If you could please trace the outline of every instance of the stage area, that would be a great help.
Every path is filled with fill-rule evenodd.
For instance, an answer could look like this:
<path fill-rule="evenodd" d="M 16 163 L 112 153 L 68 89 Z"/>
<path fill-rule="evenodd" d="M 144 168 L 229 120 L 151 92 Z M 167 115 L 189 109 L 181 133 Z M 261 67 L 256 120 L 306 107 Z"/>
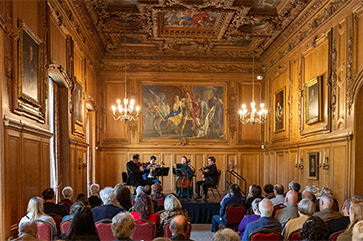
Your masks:
<path fill-rule="evenodd" d="M 182 208 L 188 211 L 191 221 L 192 224 L 198 224 L 196 223 L 203 224 L 211 224 L 213 215 L 217 215 L 219 214 L 220 206 L 220 202 L 221 200 L 219 198 L 213 199 L 213 194 L 207 202 L 201 201 L 203 200 L 192 201 L 180 200 L 182 205 Z"/>

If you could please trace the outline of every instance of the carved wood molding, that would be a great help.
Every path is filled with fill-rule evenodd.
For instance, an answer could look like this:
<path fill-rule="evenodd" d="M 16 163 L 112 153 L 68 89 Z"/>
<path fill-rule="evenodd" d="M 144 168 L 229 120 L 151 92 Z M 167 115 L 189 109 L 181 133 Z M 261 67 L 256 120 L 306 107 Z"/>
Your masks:
<path fill-rule="evenodd" d="M 337 97 L 337 42 L 336 36 L 333 36 L 332 42 L 331 59 L 331 67 L 332 69 L 330 82 L 332 94 L 331 97 L 331 105 L 332 117 L 334 120 L 335 116 Z"/>
<path fill-rule="evenodd" d="M 5 115 L 3 120 L 4 122 L 4 126 L 6 129 L 10 129 L 15 130 L 21 132 L 23 132 L 42 137 L 49 139 L 54 135 L 49 131 L 49 130 L 38 127 L 28 123 L 24 122 L 20 120 L 11 118 Z"/>

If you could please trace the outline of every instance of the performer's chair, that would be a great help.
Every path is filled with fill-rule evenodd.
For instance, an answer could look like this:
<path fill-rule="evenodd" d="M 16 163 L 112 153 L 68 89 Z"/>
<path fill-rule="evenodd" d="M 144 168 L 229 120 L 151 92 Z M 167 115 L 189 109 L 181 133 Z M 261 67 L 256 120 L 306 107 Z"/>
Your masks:
<path fill-rule="evenodd" d="M 219 168 L 217 171 L 218 175 L 217 173 L 217 184 L 214 186 L 209 187 L 209 190 L 210 188 L 215 199 L 215 195 L 213 190 L 215 189 L 217 192 L 221 200 L 221 196 L 218 189 L 219 185 L 219 183 L 221 176 L 221 171 Z"/>

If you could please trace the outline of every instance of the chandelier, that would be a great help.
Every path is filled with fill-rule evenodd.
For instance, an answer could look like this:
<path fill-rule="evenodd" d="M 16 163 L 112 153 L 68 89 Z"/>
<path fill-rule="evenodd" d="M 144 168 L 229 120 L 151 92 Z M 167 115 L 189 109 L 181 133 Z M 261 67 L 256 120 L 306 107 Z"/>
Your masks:
<path fill-rule="evenodd" d="M 140 110 L 139 106 L 134 107 L 135 102 L 132 98 L 130 101 L 127 97 L 127 77 L 126 66 L 127 68 L 126 59 L 126 33 L 125 36 L 125 85 L 125 96 L 123 99 L 123 103 L 122 105 L 120 99 L 117 99 L 117 108 L 116 106 L 112 106 L 113 113 L 112 116 L 115 121 L 119 120 L 121 121 L 125 121 L 125 122 L 129 120 L 132 121 L 137 121 L 139 116 L 139 110 Z M 125 21 L 125 32 L 126 30 L 126 19 Z"/>
<path fill-rule="evenodd" d="M 242 110 L 239 110 L 239 114 L 241 123 L 246 124 L 251 122 L 252 126 L 256 123 L 259 124 L 263 124 L 266 120 L 267 112 L 268 111 L 264 109 L 264 105 L 262 102 L 260 105 L 261 108 L 257 113 L 256 104 L 254 100 L 254 68 L 255 64 L 254 62 L 255 58 L 254 47 L 254 25 L 253 23 L 252 48 L 253 52 L 252 53 L 253 62 L 252 71 L 252 102 L 250 102 L 251 111 L 248 112 L 248 111 L 245 104 L 242 104 Z M 258 78 L 261 79 L 263 78 Z"/>

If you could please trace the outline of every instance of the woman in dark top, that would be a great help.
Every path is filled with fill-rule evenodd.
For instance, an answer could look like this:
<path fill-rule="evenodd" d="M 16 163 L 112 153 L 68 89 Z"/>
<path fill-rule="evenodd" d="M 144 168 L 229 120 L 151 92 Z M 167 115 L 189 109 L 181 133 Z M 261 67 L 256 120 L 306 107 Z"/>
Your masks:
<path fill-rule="evenodd" d="M 67 234 L 66 235 L 65 240 L 100 240 L 95 226 L 92 212 L 90 208 L 86 206 L 82 206 L 79 210 L 74 216 L 72 224 Z"/>
<path fill-rule="evenodd" d="M 127 211 L 132 207 L 131 197 L 131 193 L 129 188 L 124 186 L 117 190 L 117 193 L 116 198 L 120 205 Z"/>

